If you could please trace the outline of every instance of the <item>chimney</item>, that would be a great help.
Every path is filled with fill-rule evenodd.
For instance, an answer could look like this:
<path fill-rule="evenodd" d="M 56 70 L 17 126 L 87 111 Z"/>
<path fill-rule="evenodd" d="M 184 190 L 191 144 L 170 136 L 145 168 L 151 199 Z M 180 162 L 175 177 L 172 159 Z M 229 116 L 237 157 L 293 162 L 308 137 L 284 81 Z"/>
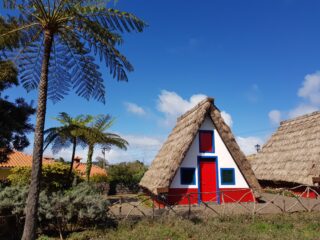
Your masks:
<path fill-rule="evenodd" d="M 78 164 L 79 164 L 82 158 L 78 156 L 77 155 L 74 159 L 74 162 Z"/>

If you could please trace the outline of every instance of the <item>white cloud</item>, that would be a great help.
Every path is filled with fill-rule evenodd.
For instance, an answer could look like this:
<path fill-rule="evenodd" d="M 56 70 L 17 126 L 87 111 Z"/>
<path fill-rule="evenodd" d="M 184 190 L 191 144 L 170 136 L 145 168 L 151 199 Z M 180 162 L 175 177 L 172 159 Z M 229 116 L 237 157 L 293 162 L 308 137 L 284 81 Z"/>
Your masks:
<path fill-rule="evenodd" d="M 281 122 L 281 119 L 282 115 L 280 111 L 278 110 L 273 110 L 271 111 L 270 111 L 268 115 L 270 120 L 272 124 L 277 125 Z"/>
<path fill-rule="evenodd" d="M 106 152 L 106 158 L 109 163 L 113 164 L 123 162 L 128 162 L 138 160 L 143 161 L 149 165 L 162 145 L 164 139 L 160 137 L 154 136 L 132 135 L 118 134 L 129 142 L 128 150 L 122 150 L 115 147 L 112 147 L 110 151 Z M 55 158 L 63 157 L 66 161 L 70 161 L 72 153 L 72 148 L 71 148 L 61 150 L 58 154 L 54 155 Z M 88 148 L 83 149 L 79 146 L 76 151 L 76 156 L 80 156 L 82 158 L 81 162 L 86 162 Z M 97 146 L 94 151 L 93 162 L 98 156 L 102 157 L 101 149 Z M 53 156 L 52 152 L 48 149 L 43 155 L 49 156 Z"/>
<path fill-rule="evenodd" d="M 145 110 L 141 107 L 134 103 L 127 102 L 123 103 L 125 104 L 126 108 L 127 111 L 134 114 L 139 115 L 141 116 L 146 114 Z"/>
<path fill-rule="evenodd" d="M 319 106 L 320 104 L 320 72 L 315 72 L 317 73 L 306 75 L 304 80 L 303 85 L 298 91 L 298 96 L 305 98 L 309 100 L 311 104 Z"/>
<path fill-rule="evenodd" d="M 224 111 L 223 112 L 222 110 L 221 115 L 227 125 L 231 128 L 232 128 L 233 122 L 232 118 L 230 114 Z"/>
<path fill-rule="evenodd" d="M 272 123 L 276 123 L 280 121 L 282 117 L 290 119 L 313 112 L 319 110 L 320 106 L 320 72 L 314 72 L 316 73 L 306 75 L 302 84 L 302 87 L 299 88 L 297 93 L 298 97 L 304 99 L 294 108 L 282 113 L 277 110 L 272 110 L 269 114 L 269 118 Z"/>
<path fill-rule="evenodd" d="M 161 121 L 163 125 L 171 127 L 176 122 L 176 118 L 184 113 L 193 107 L 198 103 L 207 97 L 203 94 L 196 94 L 191 96 L 189 100 L 184 99 L 176 93 L 165 90 L 162 90 L 160 95 L 158 97 L 157 109 L 165 115 L 164 119 Z"/>
<path fill-rule="evenodd" d="M 289 118 L 293 118 L 306 114 L 319 110 L 317 109 L 319 108 L 311 105 L 305 104 L 301 104 L 299 105 L 295 108 L 289 111 L 288 116 Z"/>
<path fill-rule="evenodd" d="M 262 146 L 264 142 L 262 138 L 256 137 L 250 136 L 252 137 L 242 137 L 238 136 L 240 137 L 236 137 L 236 140 L 240 147 L 243 152 L 247 155 L 251 154 L 256 153 L 255 145 L 260 144 L 258 145 Z"/>
<path fill-rule="evenodd" d="M 127 151 L 124 151 L 116 148 L 112 148 L 109 152 L 106 153 L 106 157 L 108 161 L 112 164 L 122 162 L 128 162 L 138 160 L 145 162 L 145 164 L 150 164 L 159 150 L 163 143 L 164 139 L 160 137 L 149 136 L 133 135 L 120 135 L 129 142 L 129 145 Z"/>
<path fill-rule="evenodd" d="M 158 147 L 162 144 L 163 140 L 161 138 L 146 136 L 128 135 L 124 135 L 123 138 L 127 140 L 129 143 L 131 147 L 145 147 L 147 148 Z"/>
<path fill-rule="evenodd" d="M 65 161 L 69 161 L 71 160 L 72 152 L 72 148 L 66 148 L 68 149 L 63 149 L 56 154 L 53 154 L 51 150 L 49 149 L 44 152 L 44 156 L 50 156 L 56 158 L 62 157 Z M 82 158 L 81 162 L 86 162 L 87 158 L 88 150 L 87 148 L 82 149 L 79 145 L 76 150 L 76 156 L 78 156 Z M 93 158 L 91 159 L 95 160 L 95 159 L 99 154 L 99 152 L 97 148 L 94 152 Z"/>

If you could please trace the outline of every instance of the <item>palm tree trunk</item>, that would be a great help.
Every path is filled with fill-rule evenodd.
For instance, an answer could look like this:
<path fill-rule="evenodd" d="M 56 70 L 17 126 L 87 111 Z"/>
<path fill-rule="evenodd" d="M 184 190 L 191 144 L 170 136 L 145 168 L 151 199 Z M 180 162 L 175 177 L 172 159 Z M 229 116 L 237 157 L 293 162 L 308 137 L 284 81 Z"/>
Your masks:
<path fill-rule="evenodd" d="M 94 145 L 91 145 L 90 143 L 89 147 L 87 160 L 86 173 L 87 180 L 89 183 L 90 178 L 90 174 L 92 165 L 92 158 L 94 149 Z"/>
<path fill-rule="evenodd" d="M 73 144 L 72 155 L 70 167 L 69 174 L 69 179 L 71 178 L 71 174 L 72 174 L 73 167 L 75 156 L 77 142 L 77 138 L 75 138 L 77 137 L 73 138 Z"/>
<path fill-rule="evenodd" d="M 34 138 L 33 157 L 31 177 L 31 182 L 29 188 L 28 196 L 26 204 L 26 215 L 22 240 L 33 240 L 36 238 L 37 222 L 38 201 L 39 199 L 42 162 L 43 150 L 43 135 L 45 122 L 46 108 L 47 99 L 48 79 L 49 62 L 50 58 L 51 49 L 53 41 L 53 33 L 47 29 L 45 32 L 44 50 L 39 87 L 38 88 L 38 99 L 37 114 L 35 131 Z"/>

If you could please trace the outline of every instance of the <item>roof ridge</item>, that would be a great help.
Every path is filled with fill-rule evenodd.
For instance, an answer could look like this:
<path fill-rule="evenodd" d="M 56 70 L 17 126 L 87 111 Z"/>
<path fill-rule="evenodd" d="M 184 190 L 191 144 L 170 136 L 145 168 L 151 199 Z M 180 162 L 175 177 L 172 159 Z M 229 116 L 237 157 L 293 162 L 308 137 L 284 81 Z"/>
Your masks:
<path fill-rule="evenodd" d="M 308 118 L 312 116 L 318 115 L 319 114 L 320 116 L 320 111 L 314 111 L 314 112 L 307 114 L 303 114 L 305 115 L 300 116 L 290 119 L 285 120 L 280 122 L 280 126 L 283 126 L 281 125 L 285 124 L 299 120 L 306 118 Z"/>
<path fill-rule="evenodd" d="M 211 97 L 207 97 L 201 101 L 192 108 L 185 113 L 179 117 L 177 118 L 177 122 L 181 120 L 189 115 L 195 111 L 201 106 L 206 103 L 209 102 L 212 104 L 214 103 L 214 98 Z"/>

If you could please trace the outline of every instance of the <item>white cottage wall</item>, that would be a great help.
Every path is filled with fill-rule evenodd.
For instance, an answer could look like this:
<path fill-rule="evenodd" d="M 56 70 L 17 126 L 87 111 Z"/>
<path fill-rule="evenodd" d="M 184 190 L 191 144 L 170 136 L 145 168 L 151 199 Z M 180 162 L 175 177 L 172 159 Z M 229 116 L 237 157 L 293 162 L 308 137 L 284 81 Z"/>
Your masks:
<path fill-rule="evenodd" d="M 207 116 L 205 120 L 199 130 L 214 130 L 214 153 L 199 153 L 199 132 L 196 136 L 192 143 L 190 148 L 187 153 L 180 167 L 187 167 L 191 167 L 196 169 L 196 183 L 193 185 L 182 185 L 180 181 L 180 168 L 178 170 L 171 184 L 170 188 L 198 188 L 198 165 L 197 167 L 198 156 L 207 156 L 217 157 L 218 161 L 218 170 L 219 188 L 249 188 L 247 183 L 228 150 L 219 134 L 215 128 L 211 119 Z M 235 185 L 221 185 L 220 168 L 235 168 Z"/>

